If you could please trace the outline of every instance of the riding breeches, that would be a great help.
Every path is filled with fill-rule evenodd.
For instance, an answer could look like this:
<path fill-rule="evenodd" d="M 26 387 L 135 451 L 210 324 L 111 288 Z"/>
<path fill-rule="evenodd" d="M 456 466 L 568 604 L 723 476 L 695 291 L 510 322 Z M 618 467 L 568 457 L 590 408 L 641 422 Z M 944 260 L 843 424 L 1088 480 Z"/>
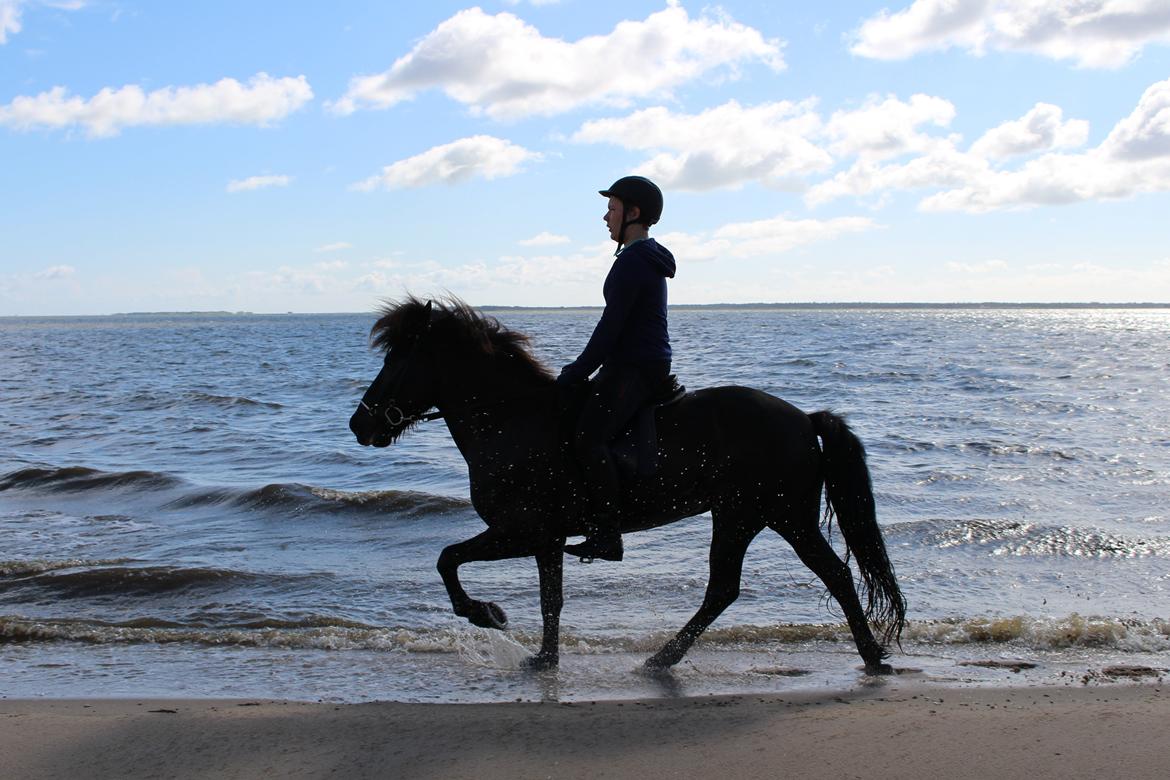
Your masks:
<path fill-rule="evenodd" d="M 671 361 L 658 361 L 642 364 L 604 366 L 592 384 L 591 392 L 579 419 L 574 439 L 574 452 L 585 473 L 585 477 L 594 500 L 592 509 L 599 514 L 610 514 L 616 509 L 620 492 L 620 479 L 609 445 L 628 425 L 641 406 L 649 400 L 669 374 Z"/>

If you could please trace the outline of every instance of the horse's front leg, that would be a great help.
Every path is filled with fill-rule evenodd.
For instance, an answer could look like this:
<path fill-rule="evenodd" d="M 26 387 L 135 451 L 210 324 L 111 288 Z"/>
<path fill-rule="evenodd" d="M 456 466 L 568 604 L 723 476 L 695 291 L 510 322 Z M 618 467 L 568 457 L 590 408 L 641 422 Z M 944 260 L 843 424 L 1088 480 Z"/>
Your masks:
<path fill-rule="evenodd" d="M 528 556 L 534 554 L 531 542 L 518 540 L 501 534 L 489 528 L 471 539 L 446 547 L 439 556 L 437 568 L 443 580 L 456 615 L 465 618 L 474 625 L 485 628 L 504 629 L 507 624 L 506 613 L 495 603 L 472 599 L 463 588 L 458 578 L 458 566 L 473 561 L 489 561 Z"/>
<path fill-rule="evenodd" d="M 563 604 L 563 591 L 562 586 L 564 554 L 563 550 L 564 538 L 558 540 L 551 546 L 543 549 L 536 554 L 539 574 L 540 595 L 543 629 L 542 644 L 539 652 L 527 660 L 526 666 L 531 669 L 539 670 L 553 668 L 559 664 L 559 635 L 560 615 Z"/>

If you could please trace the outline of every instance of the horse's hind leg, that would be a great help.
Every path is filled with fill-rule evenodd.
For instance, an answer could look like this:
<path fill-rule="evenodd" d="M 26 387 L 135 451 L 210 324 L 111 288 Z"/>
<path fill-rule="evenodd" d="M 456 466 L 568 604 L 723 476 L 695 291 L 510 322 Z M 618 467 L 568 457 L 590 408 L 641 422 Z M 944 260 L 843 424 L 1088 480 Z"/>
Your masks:
<path fill-rule="evenodd" d="M 884 648 L 875 638 L 870 628 L 855 587 L 852 573 L 848 566 L 837 554 L 821 532 L 814 511 L 812 522 L 803 524 L 801 528 L 783 527 L 775 529 L 787 540 L 803 563 L 821 579 L 844 612 L 858 650 L 868 670 L 886 672 L 892 671 L 883 661 L 887 654 Z"/>
<path fill-rule="evenodd" d="M 702 605 L 688 623 L 657 653 L 646 661 L 646 667 L 654 669 L 665 669 L 679 662 L 698 637 L 739 595 L 743 560 L 749 545 L 762 528 L 764 524 L 755 522 L 739 524 L 739 518 L 721 517 L 717 510 L 714 514 L 713 536 L 709 557 L 710 572 L 708 584 Z"/>

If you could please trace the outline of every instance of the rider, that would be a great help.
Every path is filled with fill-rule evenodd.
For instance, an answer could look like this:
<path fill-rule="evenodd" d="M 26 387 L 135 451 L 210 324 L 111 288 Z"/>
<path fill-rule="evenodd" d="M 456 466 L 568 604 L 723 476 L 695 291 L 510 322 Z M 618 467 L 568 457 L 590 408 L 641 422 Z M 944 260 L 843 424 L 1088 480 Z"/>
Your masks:
<path fill-rule="evenodd" d="M 618 507 L 621 481 L 608 446 L 669 375 L 672 355 L 668 336 L 666 279 L 676 275 L 673 255 L 648 235 L 649 228 L 659 220 L 663 206 L 662 192 L 652 181 L 640 176 L 622 177 L 600 193 L 609 200 L 604 220 L 617 247 L 614 261 L 602 287 L 606 307 L 581 355 L 562 369 L 557 381 L 565 386 L 584 382 L 596 369 L 601 368 L 578 422 L 574 442 L 575 453 L 583 468 L 592 500 L 592 532 L 584 543 L 565 546 L 565 552 L 582 557 L 621 561 L 623 554 Z"/>

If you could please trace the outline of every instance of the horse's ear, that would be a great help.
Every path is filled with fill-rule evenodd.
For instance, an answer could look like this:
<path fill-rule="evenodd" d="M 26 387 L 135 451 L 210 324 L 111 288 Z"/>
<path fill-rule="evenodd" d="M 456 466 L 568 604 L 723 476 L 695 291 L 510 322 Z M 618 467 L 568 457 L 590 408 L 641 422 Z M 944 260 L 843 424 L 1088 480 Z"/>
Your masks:
<path fill-rule="evenodd" d="M 425 321 L 423 327 L 423 331 L 429 331 L 432 323 L 433 304 L 433 300 L 428 300 L 424 311 L 425 313 Z"/>

